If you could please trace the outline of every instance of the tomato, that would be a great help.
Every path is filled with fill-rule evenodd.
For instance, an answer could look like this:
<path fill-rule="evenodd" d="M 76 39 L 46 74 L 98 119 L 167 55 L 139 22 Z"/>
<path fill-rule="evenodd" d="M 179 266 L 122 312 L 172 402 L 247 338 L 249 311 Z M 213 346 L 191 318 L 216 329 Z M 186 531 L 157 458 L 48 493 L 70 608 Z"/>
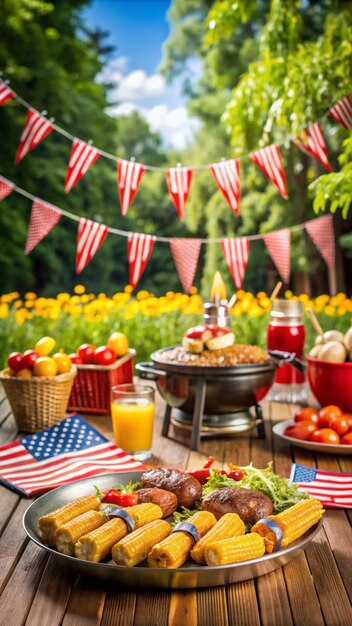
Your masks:
<path fill-rule="evenodd" d="M 347 419 L 349 426 L 349 432 L 351 432 L 352 430 L 352 414 L 344 413 L 340 416 L 343 417 L 346 419 Z"/>
<path fill-rule="evenodd" d="M 295 422 L 298 423 L 304 421 L 309 421 L 315 424 L 318 424 L 319 414 L 317 410 L 310 407 L 304 407 L 297 411 L 294 418 Z"/>
<path fill-rule="evenodd" d="M 233 470 L 227 473 L 227 476 L 232 479 L 237 481 L 241 481 L 243 479 L 244 473 L 242 470 L 238 469 L 237 470 Z"/>
<path fill-rule="evenodd" d="M 323 429 L 318 429 L 312 434 L 311 441 L 316 443 L 335 444 L 340 444 L 340 438 L 338 434 L 333 430 L 329 428 L 321 428 Z"/>
<path fill-rule="evenodd" d="M 119 332 L 115 332 L 108 338 L 108 346 L 112 349 L 116 356 L 123 356 L 127 352 L 129 347 L 127 337 L 123 333 Z"/>
<path fill-rule="evenodd" d="M 105 366 L 110 365 L 115 362 L 116 358 L 116 354 L 110 347 L 106 346 L 99 346 L 94 352 L 94 363 L 97 365 L 101 365 Z"/>
<path fill-rule="evenodd" d="M 310 440 L 312 435 L 316 429 L 316 425 L 308 421 L 304 422 L 300 422 L 299 424 L 295 424 L 288 427 L 286 429 L 284 432 L 284 435 L 294 438 L 302 440 Z"/>
<path fill-rule="evenodd" d="M 348 445 L 352 445 L 352 432 L 350 432 L 346 434 L 341 438 L 341 444 Z"/>
<path fill-rule="evenodd" d="M 46 336 L 42 338 L 35 344 L 35 345 L 34 349 L 38 356 L 43 357 L 43 356 L 47 356 L 51 353 L 55 346 L 56 342 L 52 337 Z"/>
<path fill-rule="evenodd" d="M 42 356 L 44 357 L 39 357 L 36 361 L 34 365 L 33 370 L 35 376 L 55 376 L 57 372 L 57 367 L 56 363 L 54 359 L 46 356 Z"/>
<path fill-rule="evenodd" d="M 78 357 L 81 358 L 84 364 L 90 364 L 94 363 L 94 353 L 95 349 L 93 345 L 86 343 L 84 344 L 83 344 L 78 348 L 77 353 Z"/>
<path fill-rule="evenodd" d="M 68 355 L 68 356 L 72 363 L 79 365 L 83 364 L 83 360 L 75 353 L 72 353 Z"/>
<path fill-rule="evenodd" d="M 340 416 L 331 418 L 329 422 L 329 426 L 328 427 L 333 430 L 339 435 L 343 435 L 348 432 L 349 428 L 349 424 L 347 419 L 342 415 Z"/>
<path fill-rule="evenodd" d="M 71 369 L 72 364 L 71 360 L 67 354 L 59 352 L 53 355 L 53 358 L 57 366 L 57 373 L 59 374 L 63 374 L 69 372 Z"/>
<path fill-rule="evenodd" d="M 22 353 L 18 352 L 12 352 L 9 356 L 7 362 L 9 368 L 15 372 L 17 372 L 24 367 L 23 362 L 23 357 Z"/>
<path fill-rule="evenodd" d="M 338 407 L 334 405 L 330 405 L 323 407 L 319 412 L 319 419 L 318 424 L 319 428 L 324 428 L 328 427 L 330 419 L 333 417 L 337 417 L 341 415 L 342 413 L 341 409 Z"/>
<path fill-rule="evenodd" d="M 24 352 L 23 357 L 23 367 L 25 368 L 32 369 L 36 360 L 37 360 L 38 356 L 37 352 L 33 350 L 28 350 Z"/>
<path fill-rule="evenodd" d="M 106 503 L 115 504 L 122 507 L 129 507 L 138 504 L 138 494 L 134 492 L 128 493 L 122 493 L 115 489 L 109 489 L 103 493 L 102 502 Z"/>

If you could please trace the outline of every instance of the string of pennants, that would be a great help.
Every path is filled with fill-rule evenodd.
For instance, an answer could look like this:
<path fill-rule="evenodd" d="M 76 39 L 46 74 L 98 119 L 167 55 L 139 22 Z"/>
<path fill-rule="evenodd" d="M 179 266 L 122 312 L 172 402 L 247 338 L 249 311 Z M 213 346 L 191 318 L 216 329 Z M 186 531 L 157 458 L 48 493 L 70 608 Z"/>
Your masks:
<path fill-rule="evenodd" d="M 92 145 L 72 136 L 49 120 L 18 96 L 5 82 L 0 80 L 0 106 L 13 97 L 29 110 L 14 161 L 18 163 L 54 130 L 73 140 L 64 187 L 68 194 L 72 189 L 102 155 L 117 161 L 117 174 L 121 213 L 126 216 L 140 185 L 145 170 L 161 170 L 166 172 L 166 179 L 169 193 L 180 219 L 184 219 L 185 207 L 191 186 L 193 170 L 200 169 L 210 169 L 217 185 L 237 217 L 240 213 L 240 163 L 241 159 L 229 159 L 204 166 L 161 168 L 122 159 L 102 151 Z M 248 157 L 276 187 L 283 198 L 288 199 L 286 179 L 279 144 L 273 144 L 250 153 Z M 319 122 L 315 122 L 301 132 L 294 140 L 295 144 L 305 153 L 314 157 L 329 171 L 331 171 L 325 140 Z M 346 95 L 333 106 L 326 114 L 346 128 L 352 128 L 352 99 L 350 95 Z"/>
<path fill-rule="evenodd" d="M 135 289 L 151 256 L 156 241 L 168 242 L 183 289 L 188 293 L 193 283 L 202 244 L 220 243 L 225 259 L 237 288 L 242 287 L 250 251 L 251 241 L 262 239 L 280 275 L 285 283 L 289 283 L 290 271 L 291 230 L 305 229 L 319 251 L 329 268 L 333 268 L 335 257 L 335 244 L 332 214 L 324 215 L 299 225 L 264 234 L 243 237 L 215 239 L 179 238 L 158 237 L 154 235 L 117 230 L 95 221 L 72 214 L 29 194 L 0 175 L 0 201 L 15 191 L 32 200 L 32 205 L 25 250 L 25 254 L 29 254 L 39 242 L 43 240 L 59 221 L 63 215 L 78 222 L 76 257 L 76 273 L 81 273 L 103 244 L 109 232 L 127 237 L 127 254 L 129 266 L 129 283 Z"/>

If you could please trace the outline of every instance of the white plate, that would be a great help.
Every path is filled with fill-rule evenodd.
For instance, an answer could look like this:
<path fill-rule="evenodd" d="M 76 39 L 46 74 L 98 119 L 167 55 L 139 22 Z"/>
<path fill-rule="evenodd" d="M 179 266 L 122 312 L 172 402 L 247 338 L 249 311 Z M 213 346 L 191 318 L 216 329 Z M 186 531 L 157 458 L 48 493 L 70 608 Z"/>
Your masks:
<path fill-rule="evenodd" d="M 352 445 L 337 444 L 330 444 L 318 443 L 310 441 L 306 441 L 286 436 L 284 433 L 287 427 L 295 424 L 294 420 L 286 420 L 286 421 L 277 423 L 273 428 L 273 432 L 279 437 L 296 446 L 313 451 L 318 452 L 335 454 L 342 455 L 352 455 Z"/>

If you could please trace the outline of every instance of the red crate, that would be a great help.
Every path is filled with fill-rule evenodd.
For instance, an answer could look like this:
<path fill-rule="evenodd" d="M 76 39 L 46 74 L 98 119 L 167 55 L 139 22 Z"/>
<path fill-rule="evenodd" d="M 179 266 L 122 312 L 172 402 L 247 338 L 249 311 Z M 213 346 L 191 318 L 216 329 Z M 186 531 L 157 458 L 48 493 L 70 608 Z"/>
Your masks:
<path fill-rule="evenodd" d="M 133 371 L 135 350 L 129 349 L 126 355 L 119 359 L 113 364 L 108 366 L 86 365 L 77 365 L 77 375 L 75 379 L 69 401 L 68 409 L 85 413 L 89 413 L 105 415 L 110 415 L 110 397 L 111 387 L 120 384 L 131 383 L 133 380 Z"/>

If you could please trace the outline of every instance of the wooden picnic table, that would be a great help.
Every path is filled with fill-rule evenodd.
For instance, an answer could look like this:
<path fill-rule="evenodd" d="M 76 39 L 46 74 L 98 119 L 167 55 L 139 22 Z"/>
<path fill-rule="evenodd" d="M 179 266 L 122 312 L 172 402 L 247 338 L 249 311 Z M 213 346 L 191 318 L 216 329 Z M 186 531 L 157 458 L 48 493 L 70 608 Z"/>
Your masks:
<path fill-rule="evenodd" d="M 32 500 L 20 496 L 0 485 L 0 623 L 7 626 L 119 626 L 280 626 L 352 626 L 352 510 L 326 510 L 323 528 L 311 542 L 305 552 L 285 566 L 258 578 L 227 586 L 184 591 L 140 590 L 105 587 L 101 582 L 74 575 L 27 538 L 22 527 L 22 515 Z M 272 435 L 271 428 L 275 422 L 291 418 L 295 409 L 293 405 L 263 402 L 266 440 L 259 440 L 254 434 L 240 437 L 220 436 L 202 440 L 201 452 L 190 451 L 187 441 L 188 435 L 183 435 L 184 443 L 162 437 L 161 432 L 164 404 L 159 396 L 151 466 L 200 467 L 209 454 L 215 456 L 219 467 L 228 462 L 246 466 L 251 460 L 258 467 L 263 467 L 273 458 L 275 472 L 289 476 L 292 461 L 324 469 L 352 472 L 352 457 L 317 454 L 290 446 Z M 14 440 L 19 434 L 7 402 L 4 398 L 0 406 L 0 445 Z M 106 417 L 86 417 L 100 431 L 112 438 L 110 419 Z M 172 435 L 182 439 L 182 434 L 174 429 Z"/>

